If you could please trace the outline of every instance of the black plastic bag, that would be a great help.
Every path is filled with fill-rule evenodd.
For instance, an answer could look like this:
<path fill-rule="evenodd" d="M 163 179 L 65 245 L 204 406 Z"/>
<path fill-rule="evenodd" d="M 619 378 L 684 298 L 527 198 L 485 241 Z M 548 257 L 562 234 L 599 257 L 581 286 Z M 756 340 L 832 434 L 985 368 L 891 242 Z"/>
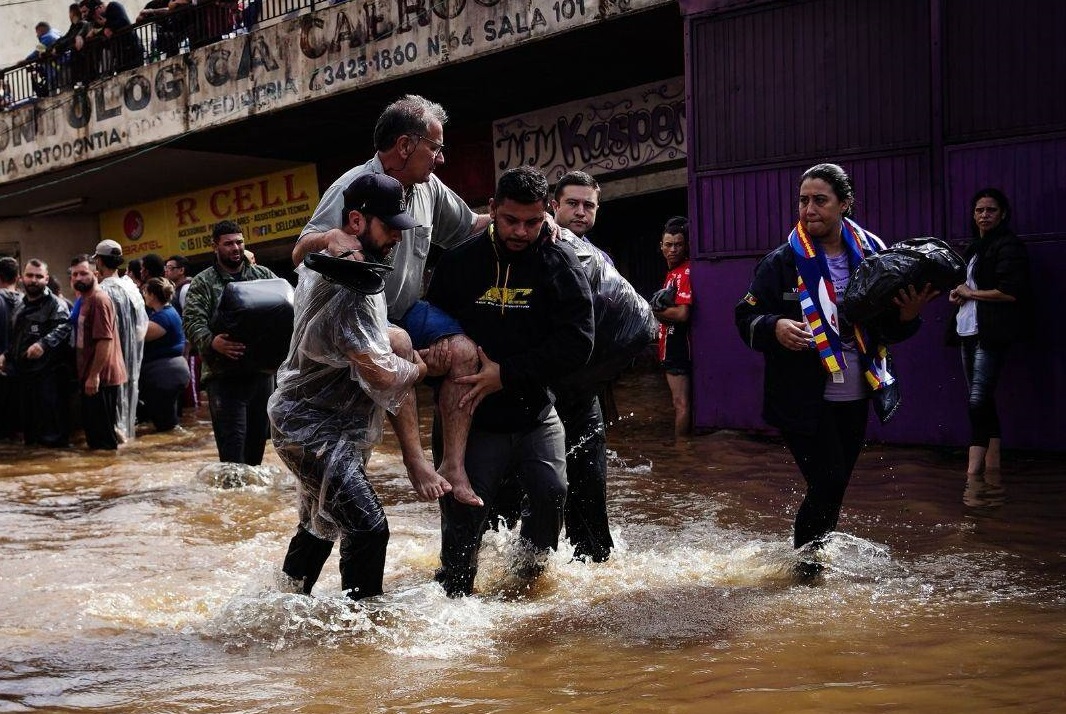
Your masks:
<path fill-rule="evenodd" d="M 893 298 L 897 297 L 899 290 L 912 285 L 919 291 L 927 284 L 940 291 L 950 290 L 965 280 L 965 265 L 961 257 L 945 242 L 935 238 L 927 237 L 902 241 L 881 252 L 865 258 L 852 275 L 840 305 L 840 310 L 845 319 L 852 323 L 868 322 L 894 306 Z"/>
<path fill-rule="evenodd" d="M 287 357 L 294 324 L 294 292 L 292 286 L 283 278 L 231 282 L 225 286 L 210 325 L 213 334 L 228 334 L 230 339 L 243 343 L 246 347 L 244 354 L 238 362 L 239 368 L 248 371 L 275 371 Z"/>
<path fill-rule="evenodd" d="M 593 297 L 595 328 L 595 341 L 592 355 L 586 365 L 563 378 L 557 386 L 580 392 L 593 394 L 615 378 L 632 363 L 635 357 L 658 337 L 658 324 L 647 302 L 618 271 L 605 254 L 589 242 L 578 237 L 563 229 L 559 238 L 574 250 L 589 281 Z"/>

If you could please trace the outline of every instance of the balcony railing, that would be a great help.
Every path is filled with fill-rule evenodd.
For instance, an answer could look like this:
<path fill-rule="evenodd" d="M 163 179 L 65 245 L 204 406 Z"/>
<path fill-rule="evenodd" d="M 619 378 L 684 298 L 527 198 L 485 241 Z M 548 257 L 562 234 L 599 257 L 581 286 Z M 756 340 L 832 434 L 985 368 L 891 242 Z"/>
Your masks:
<path fill-rule="evenodd" d="M 73 47 L 51 48 L 36 59 L 27 60 L 0 70 L 0 110 L 8 110 L 88 84 L 93 81 L 181 54 L 248 31 L 267 21 L 347 0 L 244 0 L 216 0 L 180 8 L 135 24 L 106 38 L 101 34 L 86 39 L 80 50 Z"/>

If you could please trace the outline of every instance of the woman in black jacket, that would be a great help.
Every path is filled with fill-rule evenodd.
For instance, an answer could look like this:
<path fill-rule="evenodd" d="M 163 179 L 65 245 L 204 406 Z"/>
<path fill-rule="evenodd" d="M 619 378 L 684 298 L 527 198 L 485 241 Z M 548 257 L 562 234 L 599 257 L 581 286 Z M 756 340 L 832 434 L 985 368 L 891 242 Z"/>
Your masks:
<path fill-rule="evenodd" d="M 1007 197 L 998 189 L 986 188 L 976 193 L 971 202 L 971 230 L 974 237 L 966 251 L 967 279 L 948 294 L 950 302 L 958 308 L 948 336 L 951 343 L 961 343 L 962 361 L 968 388 L 968 409 L 972 432 L 968 454 L 966 499 L 982 488 L 986 496 L 1002 489 L 1000 473 L 1001 429 L 994 399 L 994 393 L 1010 344 L 1024 337 L 1027 321 L 1026 297 L 1029 289 L 1028 257 L 1025 246 L 1009 228 L 1010 206 Z"/>
<path fill-rule="evenodd" d="M 836 528 L 844 494 L 863 443 L 871 400 L 882 422 L 889 418 L 899 403 L 898 386 L 885 345 L 912 336 L 920 326 L 919 311 L 937 293 L 928 286 L 919 291 L 913 285 L 899 291 L 892 307 L 872 325 L 853 325 L 840 318 L 836 306 L 861 258 L 884 249 L 882 242 L 849 218 L 855 199 L 849 176 L 835 164 L 818 164 L 802 174 L 798 200 L 799 220 L 786 242 L 759 262 L 749 291 L 735 308 L 735 323 L 744 342 L 765 355 L 763 417 L 780 431 L 806 482 L 806 494 L 795 521 L 794 546 L 818 549 L 827 535 Z M 801 562 L 800 574 L 816 573 L 819 565 Z"/>

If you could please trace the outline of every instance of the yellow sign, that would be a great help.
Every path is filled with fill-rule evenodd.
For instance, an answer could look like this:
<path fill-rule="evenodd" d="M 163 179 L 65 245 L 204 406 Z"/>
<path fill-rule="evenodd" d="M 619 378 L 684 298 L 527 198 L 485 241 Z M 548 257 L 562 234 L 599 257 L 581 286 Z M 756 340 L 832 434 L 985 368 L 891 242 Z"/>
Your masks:
<path fill-rule="evenodd" d="M 155 252 L 165 258 L 173 253 L 190 256 L 212 251 L 212 227 L 221 220 L 233 220 L 241 227 L 247 244 L 260 243 L 280 238 L 296 237 L 309 220 L 319 200 L 315 165 L 304 165 L 293 169 L 102 213 L 100 217 L 101 238 L 116 239 L 123 247 L 124 257 L 132 258 Z"/>

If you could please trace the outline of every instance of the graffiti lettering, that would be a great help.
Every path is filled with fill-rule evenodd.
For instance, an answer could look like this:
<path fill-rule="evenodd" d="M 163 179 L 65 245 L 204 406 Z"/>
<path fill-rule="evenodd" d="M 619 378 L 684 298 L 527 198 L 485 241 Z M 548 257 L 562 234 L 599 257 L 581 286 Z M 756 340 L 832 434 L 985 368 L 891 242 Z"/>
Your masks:
<path fill-rule="evenodd" d="M 574 151 L 579 152 L 582 163 L 610 155 L 623 155 L 628 153 L 633 162 L 640 158 L 641 144 L 649 141 L 658 147 L 680 144 L 683 136 L 684 118 L 684 103 L 680 100 L 670 104 L 661 104 L 650 110 L 643 109 L 616 115 L 605 121 L 594 122 L 582 133 L 584 118 L 581 114 L 568 121 L 562 118 L 557 121 L 558 134 L 564 161 L 574 164 Z"/>
<path fill-rule="evenodd" d="M 583 102 L 578 102 L 545 112 L 506 119 L 496 123 L 494 152 L 498 171 L 520 164 L 528 164 L 540 168 L 552 180 L 569 170 L 578 169 L 602 173 L 681 158 L 685 151 L 685 120 L 684 89 L 680 80 L 676 79 Z"/>
<path fill-rule="evenodd" d="M 516 132 L 509 132 L 496 142 L 496 149 L 506 146 L 504 155 L 508 158 L 500 163 L 498 168 L 502 170 L 519 163 L 527 163 L 533 166 L 548 166 L 556 160 L 557 149 L 556 128 L 546 130 L 538 127 L 531 130 L 523 129 Z"/>

